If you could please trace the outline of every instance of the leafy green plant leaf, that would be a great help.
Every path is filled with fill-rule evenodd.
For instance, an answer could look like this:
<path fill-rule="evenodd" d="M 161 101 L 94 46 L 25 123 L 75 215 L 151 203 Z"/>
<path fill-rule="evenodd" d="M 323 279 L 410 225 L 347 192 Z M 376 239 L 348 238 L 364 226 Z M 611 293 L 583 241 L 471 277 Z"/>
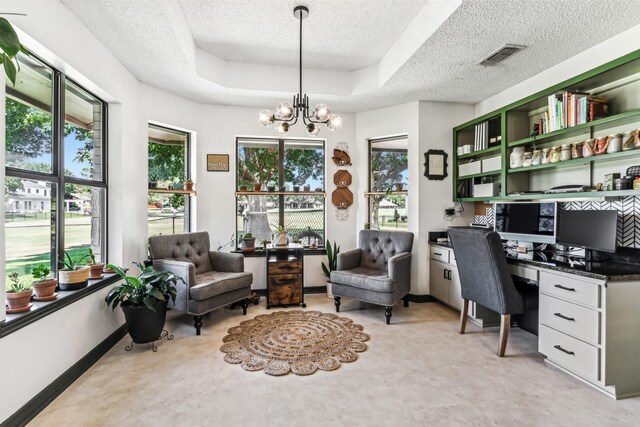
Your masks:
<path fill-rule="evenodd" d="M 17 34 L 10 23 L 4 18 L 0 18 L 0 48 L 11 58 L 18 54 L 21 48 L 21 44 Z"/>
<path fill-rule="evenodd" d="M 15 87 L 16 75 L 17 71 L 15 65 L 11 59 L 5 54 L 3 56 L 3 66 L 7 77 L 12 83 Z"/>

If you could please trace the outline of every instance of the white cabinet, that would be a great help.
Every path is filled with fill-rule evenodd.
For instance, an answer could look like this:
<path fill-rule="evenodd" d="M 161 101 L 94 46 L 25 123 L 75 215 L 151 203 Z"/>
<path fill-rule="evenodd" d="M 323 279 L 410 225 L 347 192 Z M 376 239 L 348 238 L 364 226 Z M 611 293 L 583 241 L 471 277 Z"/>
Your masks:
<path fill-rule="evenodd" d="M 432 260 L 430 266 L 430 292 L 433 297 L 441 301 L 448 303 L 449 299 L 449 282 L 447 278 L 447 273 L 449 269 L 449 264 L 436 260 Z"/>

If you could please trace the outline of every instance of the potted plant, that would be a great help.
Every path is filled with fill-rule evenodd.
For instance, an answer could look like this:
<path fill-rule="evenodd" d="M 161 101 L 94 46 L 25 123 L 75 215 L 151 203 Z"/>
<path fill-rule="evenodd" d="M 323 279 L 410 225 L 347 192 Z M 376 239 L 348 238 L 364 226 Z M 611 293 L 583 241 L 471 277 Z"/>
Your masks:
<path fill-rule="evenodd" d="M 114 310 L 120 304 L 125 315 L 125 319 L 129 335 L 135 343 L 145 343 L 152 342 L 160 338 L 165 324 L 167 306 L 169 299 L 175 302 L 177 292 L 176 285 L 179 279 L 184 283 L 183 279 L 167 271 L 157 271 L 151 266 L 145 267 L 140 263 L 135 263 L 141 272 L 139 276 L 127 276 L 123 268 L 108 264 L 108 268 L 112 269 L 125 281 L 114 287 L 105 298 L 105 302 Z"/>
<path fill-rule="evenodd" d="M 277 231 L 275 235 L 275 245 L 278 246 L 284 246 L 288 245 L 288 231 L 287 227 L 279 225 L 276 227 Z"/>
<path fill-rule="evenodd" d="M 298 185 L 293 185 L 293 191 L 295 192 L 299 192 L 300 190 L 300 186 Z"/>
<path fill-rule="evenodd" d="M 318 188 L 315 188 L 315 192 L 321 192 L 324 190 L 320 187 L 316 187 Z"/>
<path fill-rule="evenodd" d="M 245 185 L 241 185 L 240 187 L 239 185 L 239 191 L 243 192 L 246 191 L 247 191 L 247 187 Z"/>
<path fill-rule="evenodd" d="M 193 182 L 191 179 L 187 179 L 184 181 L 183 188 L 186 191 L 193 191 Z"/>
<path fill-rule="evenodd" d="M 394 184 L 395 186 L 395 190 L 399 192 L 402 191 L 403 191 L 403 183 L 396 183 Z"/>
<path fill-rule="evenodd" d="M 256 238 L 250 233 L 246 233 L 242 238 L 242 248 L 241 248 L 243 252 L 253 252 L 255 249 L 255 242 Z"/>
<path fill-rule="evenodd" d="M 148 188 L 151 189 L 157 189 L 158 185 L 158 176 L 156 172 L 152 171 L 149 172 L 149 177 Z"/>
<path fill-rule="evenodd" d="M 260 182 L 254 182 L 253 185 L 254 191 L 259 192 L 257 191 L 261 191 L 262 185 Z"/>
<path fill-rule="evenodd" d="M 50 276 L 50 269 L 43 264 L 41 264 L 32 269 L 32 276 L 36 280 L 32 282 L 32 287 L 36 295 L 35 299 L 38 301 L 48 301 L 56 299 L 55 289 L 58 283 L 57 279 Z"/>
<path fill-rule="evenodd" d="M 69 253 L 65 251 L 63 260 L 58 261 L 65 267 L 58 272 L 59 276 L 58 280 L 61 290 L 73 290 L 80 289 L 87 286 L 89 277 L 90 270 L 85 266 L 81 266 L 82 262 L 90 256 L 88 254 L 74 259 L 72 259 Z"/>
<path fill-rule="evenodd" d="M 311 190 L 311 186 L 309 184 L 305 184 L 307 185 L 304 185 L 303 190 L 305 192 L 310 192 Z"/>
<path fill-rule="evenodd" d="M 33 293 L 31 286 L 28 282 L 19 279 L 18 273 L 14 272 L 9 275 L 10 281 L 6 296 L 9 307 L 8 312 L 15 313 L 29 310 L 30 305 L 30 300 Z"/>
<path fill-rule="evenodd" d="M 89 259 L 86 261 L 89 266 L 89 279 L 101 279 L 103 276 L 103 272 L 104 264 L 100 263 L 101 264 L 97 264 L 95 255 L 91 248 L 89 248 L 88 255 Z"/>
<path fill-rule="evenodd" d="M 266 252 L 267 245 L 271 243 L 271 241 L 267 240 L 261 240 L 260 243 L 263 247 L 263 248 Z"/>
<path fill-rule="evenodd" d="M 276 187 L 275 185 L 271 185 L 267 187 L 268 192 L 275 192 Z"/>
<path fill-rule="evenodd" d="M 327 238 L 325 247 L 327 252 L 328 265 L 322 262 L 322 266 L 323 274 L 327 279 L 327 295 L 329 298 L 333 298 L 332 289 L 332 284 L 330 280 L 330 272 L 337 269 L 337 257 L 340 252 L 340 248 L 334 240 L 333 246 L 332 245 Z"/>

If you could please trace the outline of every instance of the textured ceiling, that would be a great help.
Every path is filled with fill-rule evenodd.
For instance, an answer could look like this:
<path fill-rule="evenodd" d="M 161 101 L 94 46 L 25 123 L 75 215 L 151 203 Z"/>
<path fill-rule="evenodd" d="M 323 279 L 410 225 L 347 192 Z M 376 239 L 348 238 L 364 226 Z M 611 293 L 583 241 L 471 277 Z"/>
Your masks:
<path fill-rule="evenodd" d="M 515 84 L 637 24 L 640 20 L 640 0 L 314 0 L 306 2 L 310 9 L 310 17 L 304 21 L 305 88 L 314 102 L 327 102 L 337 111 L 353 112 L 418 100 L 478 102 Z M 291 11 L 298 2 L 287 0 L 163 0 L 61 0 L 142 82 L 206 103 L 257 106 L 273 105 L 297 90 L 297 46 L 298 28 Z M 528 47 L 494 68 L 479 66 L 477 62 L 505 43 L 521 44 Z"/>

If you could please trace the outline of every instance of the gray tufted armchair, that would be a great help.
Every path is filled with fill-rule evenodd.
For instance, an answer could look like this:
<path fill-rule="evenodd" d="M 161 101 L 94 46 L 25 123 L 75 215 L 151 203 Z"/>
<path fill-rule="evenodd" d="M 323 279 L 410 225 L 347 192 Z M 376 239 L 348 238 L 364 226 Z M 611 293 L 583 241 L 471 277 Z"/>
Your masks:
<path fill-rule="evenodd" d="M 194 315 L 194 323 L 197 335 L 200 335 L 203 315 L 215 309 L 238 301 L 242 302 L 243 314 L 246 314 L 253 277 L 252 273 L 244 271 L 244 256 L 240 254 L 234 254 L 214 251 L 210 251 L 209 235 L 206 231 L 192 233 L 161 236 L 153 236 L 149 238 L 149 247 L 154 269 L 173 272 L 176 276 L 184 278 L 185 283 L 178 282 L 177 286 L 178 290 L 175 303 L 170 302 L 169 307 Z"/>
<path fill-rule="evenodd" d="M 359 234 L 359 248 L 338 254 L 337 261 L 337 269 L 331 272 L 330 279 L 334 296 L 336 311 L 339 312 L 342 297 L 347 297 L 371 303 L 385 306 L 386 323 L 389 324 L 392 313 L 392 306 L 403 297 L 405 307 L 409 305 L 406 296 L 410 290 L 411 264 L 411 253 L 414 235 L 410 232 L 388 232 L 376 230 L 361 230 Z"/>

